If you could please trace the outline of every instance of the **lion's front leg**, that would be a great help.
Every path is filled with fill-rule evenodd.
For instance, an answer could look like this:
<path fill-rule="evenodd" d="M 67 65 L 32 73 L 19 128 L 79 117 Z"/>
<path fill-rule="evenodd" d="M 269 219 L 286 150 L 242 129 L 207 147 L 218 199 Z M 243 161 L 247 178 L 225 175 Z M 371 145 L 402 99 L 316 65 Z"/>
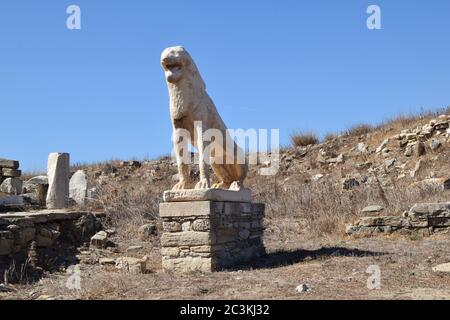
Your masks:
<path fill-rule="evenodd" d="M 196 184 L 195 189 L 210 189 L 209 165 L 206 159 L 209 159 L 209 155 L 205 154 L 205 150 L 210 148 L 207 148 L 209 143 L 204 141 L 203 132 L 204 134 L 204 129 L 201 124 L 197 124 L 195 129 L 196 131 L 196 138 L 197 146 L 199 154 L 199 161 L 200 181 Z"/>
<path fill-rule="evenodd" d="M 181 190 L 188 189 L 190 181 L 190 171 L 189 162 L 187 161 L 188 157 L 188 153 L 187 142 L 188 137 L 185 130 L 181 129 L 175 129 L 173 134 L 174 150 L 177 163 L 179 177 L 180 179 L 178 183 L 171 190 Z M 190 160 L 190 154 L 189 157 Z"/>

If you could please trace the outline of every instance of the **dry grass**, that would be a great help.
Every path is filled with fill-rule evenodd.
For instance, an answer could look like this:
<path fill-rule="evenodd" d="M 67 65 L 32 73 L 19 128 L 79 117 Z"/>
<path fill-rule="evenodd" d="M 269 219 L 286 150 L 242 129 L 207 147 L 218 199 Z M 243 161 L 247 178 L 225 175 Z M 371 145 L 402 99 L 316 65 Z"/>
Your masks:
<path fill-rule="evenodd" d="M 407 182 L 396 182 L 388 188 L 382 186 L 378 179 L 374 178 L 372 183 L 362 185 L 354 190 L 342 190 L 340 181 L 328 176 L 325 181 L 311 182 L 306 184 L 294 179 L 288 182 L 280 181 L 258 177 L 251 187 L 255 195 L 256 200 L 266 204 L 266 216 L 269 221 L 275 221 L 281 218 L 290 218 L 286 220 L 287 226 L 276 226 L 281 230 L 288 230 L 279 240 L 285 240 L 296 236 L 295 233 L 307 232 L 311 238 L 334 235 L 339 237 L 344 236 L 345 226 L 357 217 L 363 208 L 370 205 L 379 204 L 385 207 L 385 215 L 398 215 L 407 210 L 416 202 L 437 202 L 448 197 L 449 193 L 434 187 L 409 186 Z M 293 221 L 299 222 L 302 227 L 292 225 Z"/>
<path fill-rule="evenodd" d="M 314 133 L 310 132 L 299 132 L 291 134 L 290 138 L 293 146 L 298 147 L 302 147 L 310 145 L 314 145 L 319 143 L 319 138 Z"/>
<path fill-rule="evenodd" d="M 368 124 L 357 124 L 359 125 L 355 125 L 346 130 L 345 135 L 348 136 L 360 136 L 365 135 L 372 132 L 374 129 L 374 127 Z"/>

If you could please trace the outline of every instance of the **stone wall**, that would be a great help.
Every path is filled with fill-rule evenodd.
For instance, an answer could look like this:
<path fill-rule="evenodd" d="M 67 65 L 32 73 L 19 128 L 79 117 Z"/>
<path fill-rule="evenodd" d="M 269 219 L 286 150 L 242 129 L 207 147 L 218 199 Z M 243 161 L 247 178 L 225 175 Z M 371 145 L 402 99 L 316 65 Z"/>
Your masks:
<path fill-rule="evenodd" d="M 215 271 L 234 266 L 239 263 L 255 259 L 265 254 L 264 247 L 262 241 L 264 208 L 263 204 L 209 201 L 193 201 L 189 202 L 169 202 L 160 204 L 160 216 L 163 221 L 163 233 L 161 239 L 163 270 L 183 273 L 196 271 L 207 272 Z"/>
<path fill-rule="evenodd" d="M 437 232 L 450 232 L 450 202 L 448 203 L 424 203 L 415 205 L 401 216 L 387 216 L 363 217 L 351 225 L 347 226 L 346 230 L 347 234 L 354 235 L 361 235 L 365 236 L 383 233 L 391 233 L 396 232 L 405 233 L 418 232 L 425 236 Z"/>
<path fill-rule="evenodd" d="M 0 214 L 0 258 L 20 253 L 26 252 L 33 241 L 37 248 L 47 248 L 64 244 L 74 245 L 89 241 L 91 236 L 95 234 L 101 227 L 96 215 L 86 212 L 71 212 L 60 210 L 46 210 L 38 212 L 30 212 L 18 213 Z"/>

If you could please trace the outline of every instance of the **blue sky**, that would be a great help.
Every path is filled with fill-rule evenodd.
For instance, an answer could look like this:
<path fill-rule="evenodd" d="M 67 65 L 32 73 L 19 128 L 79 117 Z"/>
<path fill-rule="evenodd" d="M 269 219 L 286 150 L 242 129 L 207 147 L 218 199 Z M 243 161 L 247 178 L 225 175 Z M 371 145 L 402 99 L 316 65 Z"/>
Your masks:
<path fill-rule="evenodd" d="M 71 152 L 72 162 L 94 162 L 113 158 L 156 157 L 171 151 L 168 93 L 158 59 L 165 46 L 184 45 L 194 58 L 206 82 L 209 92 L 228 126 L 232 128 L 280 128 L 281 143 L 287 144 L 293 130 L 312 130 L 321 135 L 341 130 L 360 122 L 377 123 L 397 114 L 450 105 L 450 21 L 450 2 L 446 0 L 421 1 L 305 0 L 264 1 L 260 0 L 237 1 L 175 0 L 168 1 L 120 0 L 50 0 L 34 1 L 2 1 L 0 8 L 0 117 L 1 126 L 0 157 L 19 159 L 23 170 L 44 170 L 48 153 L 56 151 Z M 367 7 L 371 4 L 380 5 L 382 12 L 382 31 L 366 29 Z M 73 3 L 81 7 L 82 30 L 67 30 L 66 25 L 66 8 Z"/>

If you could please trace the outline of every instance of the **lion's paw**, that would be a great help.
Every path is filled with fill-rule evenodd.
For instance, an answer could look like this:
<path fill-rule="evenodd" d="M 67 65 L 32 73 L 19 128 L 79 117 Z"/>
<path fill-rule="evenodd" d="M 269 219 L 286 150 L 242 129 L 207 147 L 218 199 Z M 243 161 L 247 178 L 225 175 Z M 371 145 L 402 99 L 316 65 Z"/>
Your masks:
<path fill-rule="evenodd" d="M 173 191 L 182 190 L 188 189 L 188 183 L 185 181 L 181 181 L 177 183 L 172 189 Z"/>
<path fill-rule="evenodd" d="M 220 182 L 216 183 L 212 185 L 212 189 L 224 189 L 225 187 L 225 183 L 223 182 Z"/>
<path fill-rule="evenodd" d="M 238 191 L 239 191 L 243 188 L 243 184 L 242 183 L 238 181 L 235 181 L 230 185 L 229 190 Z"/>
<path fill-rule="evenodd" d="M 209 189 L 210 187 L 210 183 L 208 179 L 204 178 L 202 179 L 196 184 L 195 189 Z"/>

